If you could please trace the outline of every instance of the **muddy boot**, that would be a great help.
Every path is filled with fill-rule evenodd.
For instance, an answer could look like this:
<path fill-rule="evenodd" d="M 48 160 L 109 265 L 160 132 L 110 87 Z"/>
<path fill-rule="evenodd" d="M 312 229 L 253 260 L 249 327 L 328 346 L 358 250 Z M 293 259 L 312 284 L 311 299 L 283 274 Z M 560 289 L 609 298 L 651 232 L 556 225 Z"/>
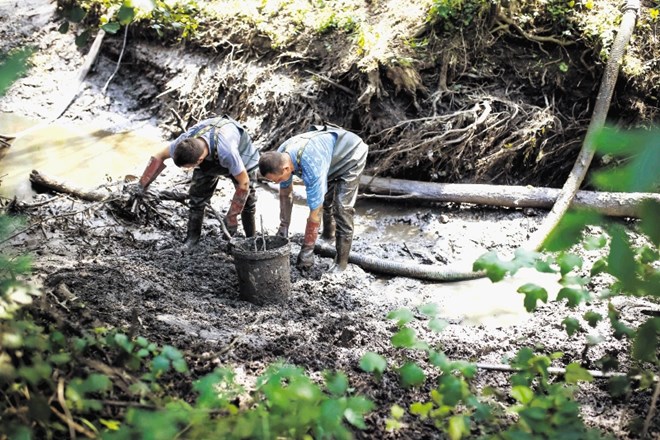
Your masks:
<path fill-rule="evenodd" d="M 331 240 L 335 239 L 336 225 L 332 212 L 328 213 L 324 208 L 323 217 L 322 233 L 321 237 L 325 240 Z"/>
<path fill-rule="evenodd" d="M 255 235 L 256 229 L 255 213 L 248 213 L 244 212 L 241 214 L 241 218 L 244 231 L 246 237 L 252 237 Z"/>
<path fill-rule="evenodd" d="M 187 236 L 184 245 L 184 249 L 191 251 L 195 248 L 199 241 L 201 233 L 202 226 L 204 215 L 204 210 L 196 210 L 194 211 L 190 211 L 189 215 L 189 219 L 187 229 Z"/>
<path fill-rule="evenodd" d="M 328 271 L 331 273 L 338 273 L 342 272 L 346 269 L 352 244 L 352 237 L 337 236 L 336 243 L 336 256 L 333 264 Z"/>

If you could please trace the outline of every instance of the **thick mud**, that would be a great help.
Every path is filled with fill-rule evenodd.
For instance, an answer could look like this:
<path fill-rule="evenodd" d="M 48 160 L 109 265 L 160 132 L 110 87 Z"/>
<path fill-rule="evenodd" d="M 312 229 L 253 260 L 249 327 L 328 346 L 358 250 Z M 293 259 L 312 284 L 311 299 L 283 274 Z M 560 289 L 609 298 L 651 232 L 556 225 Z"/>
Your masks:
<path fill-rule="evenodd" d="M 563 352 L 553 365 L 560 367 L 575 361 L 590 369 L 598 369 L 598 361 L 605 353 L 617 358 L 623 371 L 631 365 L 627 356 L 629 341 L 615 339 L 607 323 L 569 337 L 560 323 L 567 315 L 580 319 L 588 309 L 607 317 L 607 301 L 597 299 L 604 282 L 596 278 L 590 285 L 595 300 L 571 310 L 563 302 L 549 301 L 532 314 L 524 313 L 523 298 L 515 289 L 529 280 L 547 286 L 551 295 L 560 287 L 553 278 L 530 272 L 496 285 L 485 279 L 456 283 L 437 283 L 370 273 L 353 264 L 340 276 L 325 273 L 332 260 L 316 256 L 314 270 L 302 273 L 295 266 L 307 212 L 303 202 L 304 189 L 298 187 L 291 238 L 289 295 L 283 301 L 258 305 L 243 299 L 235 259 L 213 212 L 207 212 L 201 243 L 193 254 L 182 249 L 188 210 L 182 202 L 154 200 L 133 215 L 119 184 L 109 187 L 118 198 L 111 202 L 86 202 L 73 198 L 41 194 L 13 208 L 26 217 L 30 228 L 3 245 L 3 252 L 33 255 L 34 271 L 32 278 L 44 291 L 39 306 L 78 328 L 113 327 L 184 351 L 194 378 L 208 373 L 220 365 L 234 368 L 240 381 L 249 387 L 268 364 L 282 359 L 302 367 L 314 378 L 326 370 L 342 370 L 348 374 L 352 388 L 376 402 L 377 408 L 367 419 L 368 430 L 355 433 L 358 438 L 439 438 L 439 433 L 430 422 L 406 416 L 404 428 L 396 434 L 384 430 L 390 404 L 405 406 L 427 396 L 432 384 L 414 391 L 403 390 L 391 370 L 379 382 L 358 368 L 359 360 L 369 350 L 387 357 L 393 368 L 405 358 L 389 341 L 397 326 L 385 316 L 392 310 L 436 303 L 448 325 L 440 334 L 430 331 L 421 321 L 413 324 L 418 336 L 454 359 L 499 364 L 525 346 L 544 354 Z M 357 203 L 355 251 L 385 259 L 438 265 L 470 262 L 489 249 L 506 255 L 525 242 L 542 220 L 544 211 L 490 208 L 455 204 L 412 206 L 362 198 Z M 73 124 L 91 119 L 112 124 L 152 118 L 138 88 L 121 86 L 145 81 L 126 70 L 110 91 L 110 104 L 95 95 L 114 65 L 102 60 L 65 118 Z M 638 438 L 639 430 L 630 424 L 644 418 L 650 409 L 651 390 L 635 390 L 623 398 L 610 398 L 605 380 L 581 385 L 578 396 L 586 423 L 620 439 Z M 54 53 L 72 47 L 66 36 L 57 35 L 54 25 L 45 23 L 31 37 L 45 42 L 41 55 L 49 60 L 36 66 L 0 102 L 0 109 L 35 117 L 53 91 L 42 90 L 57 81 L 63 60 Z M 258 189 L 258 223 L 265 234 L 274 234 L 278 220 L 276 190 L 263 183 Z M 637 298 L 612 298 L 624 324 L 635 328 L 645 317 L 644 311 L 658 307 Z M 170 165 L 154 184 L 153 189 L 186 191 L 190 176 Z M 480 370 L 474 382 L 477 388 L 490 386 L 508 393 L 508 373 Z M 231 195 L 230 181 L 223 180 L 212 201 L 213 210 L 223 213 Z M 586 349 L 588 335 L 599 336 L 604 342 Z M 660 436 L 660 417 L 653 418 L 651 436 Z M 594 250 L 581 255 L 588 262 L 594 262 L 601 254 Z M 18 19 L 7 20 L 8 9 L 1 9 L 4 28 Z M 4 29 L 6 36 L 17 30 Z"/>

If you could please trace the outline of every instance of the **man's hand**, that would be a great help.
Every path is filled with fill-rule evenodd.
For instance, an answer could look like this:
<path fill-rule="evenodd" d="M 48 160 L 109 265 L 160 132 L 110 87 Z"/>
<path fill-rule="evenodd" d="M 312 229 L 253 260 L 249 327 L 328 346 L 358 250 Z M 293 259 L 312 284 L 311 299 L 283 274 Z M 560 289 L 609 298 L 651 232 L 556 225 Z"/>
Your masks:
<path fill-rule="evenodd" d="M 233 216 L 232 217 L 228 216 L 223 217 L 223 222 L 228 233 L 229 233 L 230 237 L 233 237 L 236 233 L 238 228 L 238 224 L 237 217 Z"/>
<path fill-rule="evenodd" d="M 298 254 L 296 265 L 299 269 L 309 270 L 313 266 L 314 262 L 313 245 L 310 247 L 303 245 L 299 254 Z"/>
<path fill-rule="evenodd" d="M 309 218 L 308 219 L 306 225 L 305 234 L 301 250 L 297 258 L 296 266 L 301 269 L 308 269 L 313 266 L 314 260 L 313 252 L 315 243 L 318 236 L 318 231 L 320 223 Z"/>
<path fill-rule="evenodd" d="M 276 235 L 281 237 L 288 238 L 288 225 L 286 225 L 280 224 L 279 228 Z"/>
<path fill-rule="evenodd" d="M 134 182 L 132 183 L 126 184 L 124 187 L 124 191 L 133 197 L 143 197 L 145 193 L 145 189 L 138 182 Z"/>

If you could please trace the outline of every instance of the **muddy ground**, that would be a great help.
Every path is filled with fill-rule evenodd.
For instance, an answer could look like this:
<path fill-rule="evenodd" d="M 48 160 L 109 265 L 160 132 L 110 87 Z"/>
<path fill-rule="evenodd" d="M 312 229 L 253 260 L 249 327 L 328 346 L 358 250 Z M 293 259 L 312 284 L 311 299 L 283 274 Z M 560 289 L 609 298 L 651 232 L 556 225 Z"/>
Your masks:
<path fill-rule="evenodd" d="M 344 370 L 357 391 L 374 400 L 379 408 L 368 417 L 368 429 L 355 435 L 361 438 L 438 438 L 438 432 L 430 423 L 406 416 L 404 428 L 396 434 L 384 431 L 391 403 L 406 407 L 429 390 L 403 391 L 391 372 L 379 383 L 358 368 L 360 356 L 371 350 L 399 363 L 403 353 L 393 349 L 388 341 L 396 327 L 384 317 L 391 310 L 435 302 L 450 325 L 439 335 L 415 324 L 420 336 L 453 358 L 486 363 L 500 363 L 523 347 L 532 347 L 540 353 L 564 352 L 555 367 L 580 360 L 585 368 L 598 369 L 597 360 L 605 354 L 616 356 L 624 371 L 629 365 L 627 357 L 628 342 L 615 339 L 605 323 L 589 332 L 603 337 L 603 343 L 585 351 L 585 332 L 569 338 L 559 322 L 566 316 L 580 318 L 587 309 L 607 315 L 607 302 L 596 299 L 572 311 L 558 301 L 541 305 L 534 314 L 522 314 L 522 296 L 515 293 L 515 288 L 538 275 L 528 274 L 501 287 L 484 280 L 466 283 L 437 283 L 370 273 L 353 264 L 339 277 L 324 273 L 332 260 L 316 256 L 315 270 L 302 274 L 295 267 L 306 211 L 301 199 L 305 192 L 299 188 L 291 244 L 291 295 L 282 303 L 260 306 L 242 300 L 233 258 L 212 213 L 207 214 L 201 244 L 194 255 L 181 250 L 187 215 L 186 205 L 172 201 L 156 201 L 138 217 L 130 215 L 118 184 L 109 188 L 121 197 L 117 202 L 87 202 L 64 196 L 45 202 L 54 196 L 45 192 L 21 203 L 17 209 L 33 227 L 3 245 L 3 251 L 30 254 L 34 259 L 33 281 L 43 287 L 41 306 L 81 328 L 115 327 L 139 334 L 152 341 L 175 346 L 185 352 L 194 378 L 203 375 L 220 365 L 236 368 L 240 380 L 249 385 L 272 361 L 283 360 L 303 367 L 314 377 L 324 370 Z M 506 253 L 523 244 L 543 219 L 544 211 L 493 208 L 454 204 L 411 206 L 361 198 L 357 205 L 355 251 L 368 255 L 422 264 L 469 263 L 488 249 Z M 38 63 L 0 101 L 0 110 L 41 118 L 57 95 L 57 85 L 72 67 L 63 60 L 78 56 L 69 36 L 59 34 L 49 16 L 49 3 L 36 1 L 30 10 L 0 8 L 3 40 L 19 38 L 39 44 Z M 67 123 L 84 125 L 85 121 L 106 121 L 109 126 L 129 126 L 136 121 L 158 125 L 158 117 L 144 100 L 143 77 L 131 76 L 130 69 L 122 70 L 105 97 L 98 94 L 115 65 L 102 54 L 77 99 L 61 119 Z M 634 390 L 625 398 L 611 399 L 602 379 L 582 386 L 578 395 L 586 423 L 620 439 L 638 438 L 640 429 L 629 425 L 649 413 L 651 390 Z M 259 188 L 258 216 L 266 233 L 275 231 L 277 218 L 276 192 L 264 183 Z M 635 327 L 644 317 L 643 310 L 658 307 L 638 299 L 614 298 L 624 324 Z M 170 165 L 153 188 L 186 190 L 189 176 Z M 480 370 L 474 385 L 508 389 L 507 373 Z M 214 209 L 223 213 L 231 193 L 228 181 L 223 181 L 213 200 Z M 651 438 L 660 438 L 660 417 L 653 418 Z M 603 286 L 603 280 L 595 280 L 591 285 L 595 299 Z M 599 255 L 593 251 L 582 256 L 593 262 Z M 163 141 L 170 132 L 163 126 Z M 635 222 L 623 222 L 633 230 Z"/>

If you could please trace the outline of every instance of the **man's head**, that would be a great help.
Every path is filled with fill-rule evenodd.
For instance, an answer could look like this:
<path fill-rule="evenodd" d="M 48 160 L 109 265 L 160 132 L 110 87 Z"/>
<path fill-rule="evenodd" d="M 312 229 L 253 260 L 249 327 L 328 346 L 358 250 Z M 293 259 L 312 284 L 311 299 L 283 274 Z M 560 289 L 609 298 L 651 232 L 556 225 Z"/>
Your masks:
<path fill-rule="evenodd" d="M 265 178 L 275 183 L 280 183 L 289 179 L 293 171 L 293 165 L 288 154 L 274 151 L 269 151 L 260 154 L 259 165 L 260 174 Z"/>
<path fill-rule="evenodd" d="M 205 141 L 200 138 L 187 138 L 178 143 L 175 148 L 172 158 L 176 166 L 183 168 L 193 168 L 199 165 L 208 154 Z"/>

